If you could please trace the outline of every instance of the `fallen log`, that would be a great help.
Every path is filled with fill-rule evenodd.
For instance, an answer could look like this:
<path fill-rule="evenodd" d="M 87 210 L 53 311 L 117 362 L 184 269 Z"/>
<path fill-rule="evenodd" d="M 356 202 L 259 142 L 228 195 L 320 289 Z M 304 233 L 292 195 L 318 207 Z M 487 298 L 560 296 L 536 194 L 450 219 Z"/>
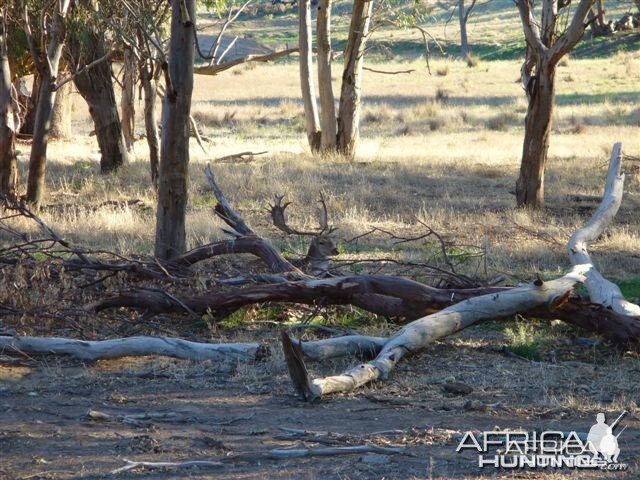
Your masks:
<path fill-rule="evenodd" d="M 577 282 L 585 280 L 583 274 L 591 267 L 579 266 L 561 278 L 547 282 L 537 281 L 533 284 L 515 288 L 498 293 L 474 297 L 410 323 L 389 338 L 380 352 L 374 360 L 357 366 L 339 375 L 316 379 L 311 378 L 302 359 L 303 351 L 292 342 L 286 332 L 282 333 L 283 347 L 289 372 L 297 392 L 307 401 L 315 401 L 328 394 L 351 391 L 372 381 L 387 377 L 399 360 L 409 353 L 414 353 L 438 339 L 452 334 L 480 321 L 504 317 L 545 305 L 559 305 L 565 302 Z"/>
<path fill-rule="evenodd" d="M 251 236 L 245 236 L 230 240 L 222 241 L 197 247 L 171 260 L 171 265 L 187 267 L 199 262 L 215 256 L 233 254 L 251 254 L 261 259 L 269 268 L 273 273 L 299 272 L 299 270 L 281 255 L 270 243 L 259 237 Z"/>
<path fill-rule="evenodd" d="M 621 143 L 617 143 L 613 146 L 605 187 L 604 195 L 598 208 L 587 224 L 575 232 L 570 239 L 567 247 L 570 260 L 573 265 L 588 264 L 593 264 L 587 249 L 590 242 L 597 240 L 604 231 L 611 223 L 618 211 L 622 200 L 624 181 L 624 175 L 621 171 L 622 154 L 621 149 Z M 587 273 L 584 285 L 588 291 L 592 303 L 599 304 L 625 315 L 640 317 L 640 306 L 626 301 L 619 287 L 605 278 L 594 268 Z"/>
<path fill-rule="evenodd" d="M 318 279 L 312 279 L 256 286 L 230 292 L 214 293 L 178 299 L 158 289 L 139 289 L 121 293 L 115 297 L 103 299 L 86 307 L 98 311 L 110 308 L 126 307 L 144 310 L 149 314 L 176 312 L 184 312 L 186 307 L 193 312 L 203 314 L 208 311 L 229 313 L 249 304 L 271 302 L 287 302 L 317 305 L 354 305 L 373 313 L 390 317 L 401 317 L 414 319 L 427 313 L 432 313 L 460 301 L 480 295 L 508 290 L 510 287 L 483 287 L 472 289 L 438 289 L 402 277 L 378 275 L 359 275 Z"/>
<path fill-rule="evenodd" d="M 545 283 L 539 280 L 531 287 L 519 287 L 493 294 L 472 298 L 410 323 L 388 339 L 374 360 L 351 369 L 341 375 L 317 379 L 312 379 L 309 375 L 304 362 L 305 349 L 302 344 L 293 342 L 286 331 L 282 331 L 282 343 L 289 372 L 296 391 L 306 400 L 316 400 L 327 394 L 352 390 L 372 381 L 386 377 L 403 356 L 423 348 L 434 341 L 483 320 L 503 317 L 517 313 L 530 312 L 543 317 L 561 318 L 583 327 L 597 330 L 606 335 L 619 341 L 640 341 L 640 323 L 636 313 L 640 311 L 640 307 L 625 300 L 618 287 L 604 278 L 595 268 L 587 251 L 588 243 L 597 239 L 613 220 L 621 202 L 624 177 L 621 173 L 621 143 L 616 143 L 613 149 L 602 202 L 588 223 L 573 234 L 568 244 L 569 254 L 574 270 L 560 279 Z M 580 299 L 571 301 L 571 293 L 576 282 L 587 282 L 591 303 L 580 303 Z M 380 339 L 365 338 L 359 338 L 358 349 L 371 350 L 379 347 Z M 316 360 L 324 350 L 315 350 L 313 344 L 305 348 Z M 342 351 L 355 349 L 354 345 L 343 338 L 340 345 L 346 346 Z M 324 342 L 322 346 L 330 353 L 332 344 L 331 340 Z"/>
<path fill-rule="evenodd" d="M 264 345 L 253 343 L 221 344 L 199 343 L 171 337 L 156 337 L 142 336 L 96 341 L 88 341 L 73 339 L 50 337 L 12 336 L 0 336 L 0 352 L 7 354 L 11 353 L 40 354 L 66 354 L 84 361 L 92 362 L 103 359 L 109 359 L 130 356 L 142 356 L 157 355 L 197 361 L 211 360 L 226 365 L 244 362 L 252 362 L 263 358 L 269 353 Z"/>

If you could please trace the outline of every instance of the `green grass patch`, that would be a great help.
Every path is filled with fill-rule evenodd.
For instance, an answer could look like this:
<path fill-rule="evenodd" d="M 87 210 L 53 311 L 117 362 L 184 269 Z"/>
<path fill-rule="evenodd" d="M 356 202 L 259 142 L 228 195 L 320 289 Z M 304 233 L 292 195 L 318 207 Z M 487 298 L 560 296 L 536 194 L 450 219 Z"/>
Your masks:
<path fill-rule="evenodd" d="M 626 299 L 635 299 L 640 298 L 640 277 L 633 278 L 616 282 Z"/>
<path fill-rule="evenodd" d="M 548 348 L 550 341 L 549 333 L 540 324 L 517 322 L 505 328 L 505 332 L 508 342 L 506 347 L 509 351 L 533 361 L 542 361 L 544 351 Z"/>

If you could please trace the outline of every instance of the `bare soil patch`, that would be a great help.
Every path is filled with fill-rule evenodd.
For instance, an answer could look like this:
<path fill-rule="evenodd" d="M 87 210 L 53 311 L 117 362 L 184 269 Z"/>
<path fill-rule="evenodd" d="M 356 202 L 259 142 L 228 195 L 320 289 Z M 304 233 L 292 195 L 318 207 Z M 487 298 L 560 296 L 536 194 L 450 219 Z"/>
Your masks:
<path fill-rule="evenodd" d="M 389 381 L 376 384 L 352 394 L 333 397 L 318 404 L 307 404 L 294 397 L 278 345 L 273 345 L 274 358 L 258 365 L 241 366 L 235 373 L 217 373 L 214 365 L 155 358 L 102 361 L 90 366 L 63 359 L 0 358 L 0 479 L 143 478 L 637 478 L 640 454 L 639 386 L 640 368 L 634 355 L 602 346 L 584 347 L 579 336 L 571 341 L 564 331 L 546 351 L 542 362 L 529 362 L 506 356 L 497 347 L 506 339 L 499 323 L 478 326 L 437 344 L 402 363 Z M 620 437 L 621 461 L 630 464 L 628 472 L 568 471 L 510 472 L 478 467 L 476 455 L 455 452 L 463 432 L 502 429 L 587 431 L 602 410 L 610 421 L 627 408 L 626 429 Z M 357 455 L 279 460 L 258 459 L 272 448 L 359 445 L 369 443 L 385 446 L 405 446 L 409 455 Z M 135 470 L 111 478 L 109 472 L 124 465 L 124 460 L 154 461 L 218 460 L 227 457 L 228 462 L 223 468 L 178 470 Z M 321 436 L 322 444 L 287 439 L 280 427 L 334 432 L 343 436 Z M 457 395 L 444 386 L 454 381 L 474 389 L 469 395 Z M 251 334 L 260 338 L 276 338 L 277 330 L 262 329 Z M 91 411 L 109 414 L 111 418 L 102 420 Z M 345 365 L 322 366 L 324 373 Z"/>

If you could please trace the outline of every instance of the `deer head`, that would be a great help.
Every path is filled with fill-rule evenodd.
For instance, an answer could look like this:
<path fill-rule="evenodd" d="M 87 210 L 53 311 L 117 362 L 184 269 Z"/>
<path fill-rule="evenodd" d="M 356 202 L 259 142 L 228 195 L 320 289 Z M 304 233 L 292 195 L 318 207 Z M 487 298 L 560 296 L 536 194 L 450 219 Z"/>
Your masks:
<path fill-rule="evenodd" d="M 303 231 L 292 228 L 287 223 L 285 211 L 291 202 L 282 203 L 285 196 L 275 195 L 275 200 L 274 205 L 270 205 L 270 212 L 274 226 L 289 235 L 294 235 L 309 236 L 313 237 L 306 256 L 305 260 L 311 264 L 312 270 L 321 270 L 326 271 L 329 265 L 329 257 L 339 254 L 332 234 L 337 228 L 328 225 L 328 216 L 326 203 L 321 192 L 319 202 L 322 208 L 319 214 L 319 230 L 315 231 Z"/>

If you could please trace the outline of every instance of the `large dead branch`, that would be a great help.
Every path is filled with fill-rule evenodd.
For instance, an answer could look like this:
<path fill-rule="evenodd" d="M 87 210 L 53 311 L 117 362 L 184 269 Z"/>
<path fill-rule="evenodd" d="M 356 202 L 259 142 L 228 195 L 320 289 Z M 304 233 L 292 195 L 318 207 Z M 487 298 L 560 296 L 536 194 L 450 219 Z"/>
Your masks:
<path fill-rule="evenodd" d="M 246 224 L 240 215 L 238 215 L 227 200 L 222 191 L 217 184 L 210 165 L 207 165 L 204 170 L 210 186 L 218 203 L 215 207 L 216 214 L 227 224 L 234 229 L 234 234 L 239 235 L 245 235 L 256 236 L 255 232 Z"/>
<path fill-rule="evenodd" d="M 23 354 L 64 354 L 72 356 L 84 361 L 92 361 L 130 356 L 142 356 L 157 355 L 197 361 L 210 360 L 224 364 L 255 361 L 265 356 L 266 350 L 264 346 L 255 343 L 239 344 L 221 344 L 199 343 L 171 337 L 147 337 L 141 336 L 99 341 L 87 341 L 72 339 L 48 337 L 11 336 L 0 336 L 0 351 L 4 354 L 16 353 Z"/>
<path fill-rule="evenodd" d="M 432 313 L 463 300 L 485 294 L 509 291 L 504 287 L 486 287 L 474 289 L 438 289 L 401 277 L 378 275 L 361 275 L 285 282 L 269 285 L 261 285 L 224 293 L 210 293 L 199 296 L 177 299 L 157 289 L 139 289 L 97 302 L 90 306 L 98 311 L 109 308 L 126 307 L 144 310 L 149 314 L 176 312 L 184 312 L 186 306 L 189 311 L 202 314 L 208 311 L 219 312 L 227 314 L 249 304 L 269 302 L 288 302 L 318 305 L 355 305 L 373 313 L 391 317 L 416 318 L 427 313 Z"/>
<path fill-rule="evenodd" d="M 233 208 L 218 185 L 210 165 L 206 166 L 204 171 L 217 202 L 215 209 L 216 215 L 231 227 L 232 231 L 222 229 L 236 239 L 202 246 L 186 253 L 172 260 L 175 265 L 187 266 L 213 256 L 234 253 L 250 253 L 262 259 L 274 273 L 293 272 L 303 276 L 301 271 L 282 256 L 280 252 L 272 246 L 270 242 L 257 235 L 237 212 Z"/>
<path fill-rule="evenodd" d="M 573 265 L 588 264 L 593 264 L 587 249 L 589 243 L 596 240 L 612 222 L 619 209 L 622 200 L 624 181 L 624 175 L 621 171 L 622 149 L 621 143 L 617 143 L 613 146 L 605 187 L 604 195 L 598 208 L 591 218 L 588 223 L 574 233 L 568 243 L 568 251 L 570 260 Z M 610 308 L 619 313 L 632 316 L 640 316 L 640 306 L 636 305 L 625 300 L 618 286 L 607 280 L 594 268 L 589 271 L 586 276 L 585 286 L 588 290 L 591 302 Z"/>
<path fill-rule="evenodd" d="M 248 237 L 241 237 L 234 240 L 223 241 L 197 247 L 190 251 L 178 257 L 172 259 L 171 264 L 178 266 L 189 266 L 204 260 L 215 256 L 231 254 L 252 254 L 263 260 L 273 273 L 298 272 L 300 271 L 281 255 L 279 251 L 268 242 L 262 238 L 254 236 Z"/>
<path fill-rule="evenodd" d="M 409 353 L 413 353 L 424 348 L 435 340 L 452 334 L 480 321 L 504 317 L 545 305 L 558 305 L 564 303 L 576 284 L 584 279 L 583 275 L 590 267 L 578 266 L 562 278 L 546 282 L 537 281 L 533 284 L 494 294 L 485 295 L 466 300 L 436 313 L 417 320 L 405 326 L 388 340 L 376 358 L 372 361 L 357 366 L 339 375 L 316 379 L 312 379 L 307 372 L 302 356 L 302 352 L 290 341 L 287 334 L 283 331 L 283 346 L 288 367 L 296 390 L 307 400 L 317 400 L 328 394 L 349 391 L 381 378 L 386 378 L 399 360 Z"/>
<path fill-rule="evenodd" d="M 292 342 L 288 334 L 283 332 L 282 341 L 288 367 L 295 389 L 307 400 L 316 400 L 327 394 L 352 390 L 380 378 L 386 378 L 397 363 L 404 355 L 421 349 L 439 338 L 449 335 L 480 321 L 491 318 L 500 318 L 517 313 L 532 312 L 542 316 L 551 315 L 556 318 L 562 318 L 587 328 L 602 328 L 604 316 L 609 320 L 603 329 L 611 336 L 626 341 L 639 341 L 640 323 L 635 315 L 638 307 L 625 301 L 618 287 L 604 279 L 595 269 L 587 252 L 587 243 L 598 238 L 613 220 L 621 202 L 624 177 L 620 174 L 621 162 L 621 144 L 616 144 L 613 150 L 602 203 L 589 222 L 582 228 L 576 231 L 569 241 L 569 255 L 575 269 L 560 279 L 545 283 L 539 280 L 532 286 L 516 288 L 467 300 L 412 322 L 387 340 L 374 360 L 349 370 L 341 375 L 312 380 L 307 371 L 303 357 L 306 353 L 312 358 L 332 357 L 336 353 L 360 351 L 371 352 L 380 348 L 380 338 L 355 337 L 316 342 L 305 348 L 299 343 Z M 570 302 L 570 295 L 576 282 L 586 282 L 592 295 L 591 303 L 578 310 L 578 301 Z"/>
<path fill-rule="evenodd" d="M 226 70 L 245 63 L 254 62 L 268 62 L 291 55 L 291 54 L 299 52 L 299 48 L 296 47 L 285 50 L 262 55 L 253 54 L 216 65 L 208 65 L 194 68 L 194 73 L 202 75 L 216 75 Z"/>

